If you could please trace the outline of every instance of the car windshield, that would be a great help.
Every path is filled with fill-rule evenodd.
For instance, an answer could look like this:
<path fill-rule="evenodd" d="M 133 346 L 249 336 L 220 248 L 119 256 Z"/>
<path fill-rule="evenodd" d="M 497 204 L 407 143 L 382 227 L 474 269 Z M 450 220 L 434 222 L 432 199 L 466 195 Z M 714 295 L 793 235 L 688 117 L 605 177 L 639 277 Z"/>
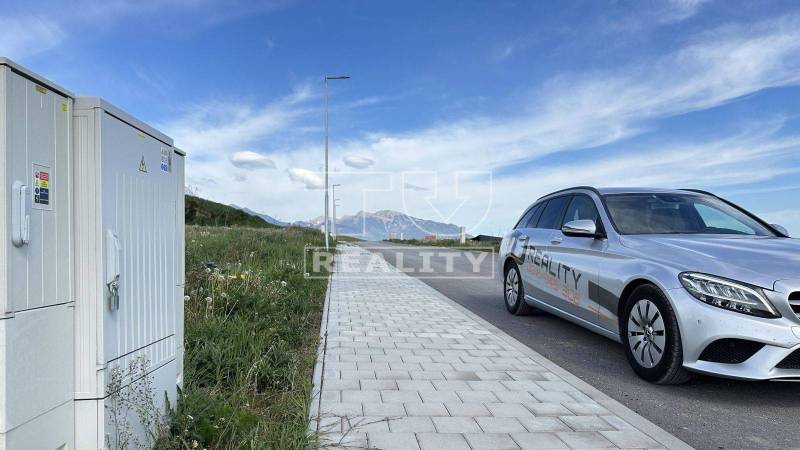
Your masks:
<path fill-rule="evenodd" d="M 774 236 L 774 233 L 744 212 L 712 196 L 692 194 L 650 193 L 637 193 L 633 194 L 610 194 L 604 196 L 609 213 L 621 234 L 718 234 L 733 235 Z"/>

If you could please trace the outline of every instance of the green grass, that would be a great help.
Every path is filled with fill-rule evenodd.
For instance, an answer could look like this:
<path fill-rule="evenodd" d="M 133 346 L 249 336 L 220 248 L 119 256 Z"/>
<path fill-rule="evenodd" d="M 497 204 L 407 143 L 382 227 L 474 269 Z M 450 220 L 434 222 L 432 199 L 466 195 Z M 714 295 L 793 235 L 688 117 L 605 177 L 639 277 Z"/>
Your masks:
<path fill-rule="evenodd" d="M 365 240 L 356 237 L 343 235 L 338 235 L 336 238 L 337 241 L 346 242 L 362 242 Z"/>
<path fill-rule="evenodd" d="M 275 225 L 269 223 L 259 217 L 254 216 L 230 206 L 193 196 L 185 195 L 185 220 L 187 225 L 215 226 L 236 227 L 267 228 L 280 228 Z"/>
<path fill-rule="evenodd" d="M 453 239 L 430 240 L 414 239 L 407 240 L 393 239 L 389 239 L 388 242 L 408 245 L 421 246 L 426 246 L 443 247 L 464 249 L 487 250 L 493 250 L 495 253 L 499 251 L 500 242 L 479 242 L 468 240 L 462 245 L 459 240 Z"/>
<path fill-rule="evenodd" d="M 186 256 L 185 345 L 184 389 L 176 411 L 170 441 L 162 443 L 161 448 L 178 449 L 301 449 L 308 445 L 308 408 L 311 398 L 312 377 L 327 279 L 305 279 L 303 265 L 304 245 L 323 246 L 323 235 L 316 231 L 297 228 L 223 228 L 188 226 L 186 234 L 187 251 Z"/>

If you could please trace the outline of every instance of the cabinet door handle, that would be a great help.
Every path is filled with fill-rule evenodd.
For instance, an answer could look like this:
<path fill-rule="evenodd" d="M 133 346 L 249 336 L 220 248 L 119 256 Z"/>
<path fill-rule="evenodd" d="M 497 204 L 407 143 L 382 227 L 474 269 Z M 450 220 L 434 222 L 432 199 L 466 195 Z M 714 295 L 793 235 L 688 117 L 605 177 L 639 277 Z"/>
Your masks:
<path fill-rule="evenodd" d="M 112 311 L 118 310 L 120 298 L 119 290 L 120 284 L 120 255 L 121 251 L 118 238 L 111 230 L 107 230 L 106 239 L 106 285 L 108 290 L 109 300 L 109 309 Z"/>
<path fill-rule="evenodd" d="M 19 181 L 15 181 L 12 186 L 12 242 L 14 246 L 21 247 L 28 244 L 30 240 L 29 236 L 30 218 L 30 200 L 28 194 L 28 187 Z"/>

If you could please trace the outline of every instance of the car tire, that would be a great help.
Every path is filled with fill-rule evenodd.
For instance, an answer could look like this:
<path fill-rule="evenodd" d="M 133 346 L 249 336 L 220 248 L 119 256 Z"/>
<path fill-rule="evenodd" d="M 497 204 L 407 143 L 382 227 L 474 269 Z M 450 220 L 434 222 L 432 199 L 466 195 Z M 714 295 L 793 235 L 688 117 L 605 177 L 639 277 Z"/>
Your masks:
<path fill-rule="evenodd" d="M 683 367 L 682 343 L 677 318 L 671 305 L 661 290 L 650 284 L 637 287 L 628 298 L 623 313 L 620 327 L 622 340 L 629 363 L 635 372 L 642 378 L 652 383 L 666 385 L 684 384 L 690 380 L 692 374 Z"/>
<path fill-rule="evenodd" d="M 507 266 L 504 275 L 503 286 L 504 298 L 504 302 L 508 311 L 512 314 L 517 315 L 530 315 L 534 310 L 531 306 L 526 303 L 524 299 L 525 298 L 524 289 L 521 276 L 520 271 L 516 263 L 512 261 Z"/>

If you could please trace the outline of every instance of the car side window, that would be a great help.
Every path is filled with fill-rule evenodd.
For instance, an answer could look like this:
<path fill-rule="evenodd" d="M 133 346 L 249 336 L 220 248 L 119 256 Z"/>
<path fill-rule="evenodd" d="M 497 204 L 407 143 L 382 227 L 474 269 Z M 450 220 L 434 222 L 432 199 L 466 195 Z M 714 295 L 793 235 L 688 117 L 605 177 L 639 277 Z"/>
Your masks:
<path fill-rule="evenodd" d="M 529 223 L 531 218 L 536 211 L 537 207 L 532 207 L 527 210 L 519 220 L 515 226 L 514 229 L 524 228 L 528 227 L 528 223 Z"/>
<path fill-rule="evenodd" d="M 558 197 L 549 200 L 544 208 L 536 226 L 536 228 L 545 229 L 559 229 L 563 213 L 572 196 L 564 196 Z"/>
<path fill-rule="evenodd" d="M 525 226 L 527 228 L 535 228 L 538 220 L 541 215 L 544 208 L 545 203 L 540 203 L 533 208 L 532 213 L 527 222 Z"/>
<path fill-rule="evenodd" d="M 591 198 L 585 195 L 575 195 L 572 199 L 564 217 L 563 223 L 567 223 L 571 221 L 580 220 L 590 220 L 597 224 L 598 212 L 594 202 Z"/>

